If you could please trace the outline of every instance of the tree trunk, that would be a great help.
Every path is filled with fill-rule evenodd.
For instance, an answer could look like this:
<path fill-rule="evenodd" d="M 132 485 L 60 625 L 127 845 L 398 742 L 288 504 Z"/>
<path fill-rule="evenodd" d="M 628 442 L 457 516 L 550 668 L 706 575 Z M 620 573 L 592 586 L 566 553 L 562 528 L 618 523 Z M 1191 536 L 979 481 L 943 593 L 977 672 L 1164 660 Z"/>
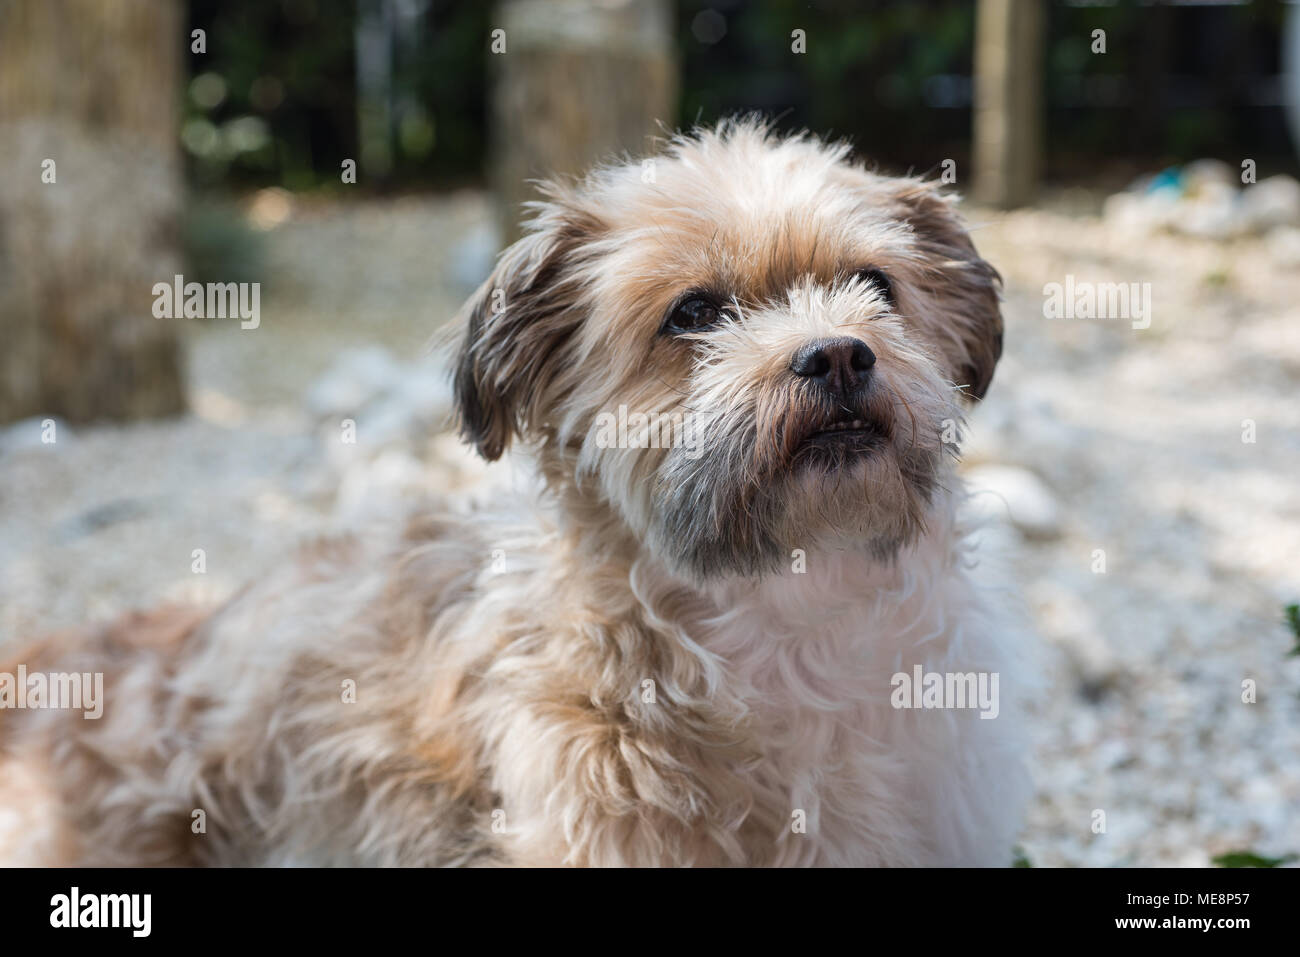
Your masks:
<path fill-rule="evenodd" d="M 1002 209 L 1029 204 L 1037 194 L 1042 166 L 1042 95 L 1043 17 L 1042 0 L 979 0 L 975 45 L 974 192 L 979 201 Z"/>
<path fill-rule="evenodd" d="M 0 0 L 0 341 L 0 422 L 36 415 L 59 415 L 75 422 L 103 418 L 124 419 L 171 414 L 183 408 L 177 321 L 152 316 L 152 286 L 181 272 L 178 221 L 182 192 L 175 119 L 185 37 L 180 3 L 169 0 Z"/>
<path fill-rule="evenodd" d="M 672 11 L 668 0 L 506 0 L 498 6 L 491 43 L 490 64 L 496 71 L 492 102 L 496 184 L 505 241 L 516 239 L 523 201 L 536 197 L 530 179 L 583 172 L 598 160 L 611 159 L 625 150 L 636 156 L 648 151 L 652 138 L 674 128 L 678 77 L 672 51 Z"/>

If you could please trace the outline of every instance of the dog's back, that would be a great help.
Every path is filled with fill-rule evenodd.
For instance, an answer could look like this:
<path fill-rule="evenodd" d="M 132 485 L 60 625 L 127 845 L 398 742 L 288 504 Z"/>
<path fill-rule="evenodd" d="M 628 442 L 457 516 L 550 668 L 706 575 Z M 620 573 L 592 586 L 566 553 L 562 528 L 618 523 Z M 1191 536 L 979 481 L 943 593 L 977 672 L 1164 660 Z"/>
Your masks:
<path fill-rule="evenodd" d="M 336 863 L 457 863 L 485 857 L 464 817 L 476 784 L 471 766 L 449 746 L 441 754 L 413 727 L 430 715 L 438 689 L 418 678 L 429 664 L 427 636 L 453 581 L 476 566 L 455 553 L 454 537 L 468 548 L 465 529 L 450 537 L 445 520 L 427 519 L 408 528 L 400 542 L 323 541 L 217 610 L 170 606 L 126 615 L 106 626 L 50 636 L 12 655 L 1 672 L 103 674 L 102 715 L 43 707 L 0 712 L 0 863 L 12 864 L 154 865 Z M 376 820 L 411 820 L 411 833 L 374 827 Z M 386 802 L 401 806 L 392 815 L 380 812 Z"/>
<path fill-rule="evenodd" d="M 138 689 L 151 688 L 150 701 L 106 710 L 96 718 L 83 709 L 48 709 L 49 701 L 24 710 L 12 706 L 0 716 L 0 862 L 9 865 L 71 864 L 86 861 L 121 863 L 117 853 L 102 857 L 83 843 L 82 836 L 98 831 L 112 815 L 111 805 L 122 796 L 132 778 L 161 776 L 165 750 L 149 739 L 160 732 L 161 709 L 157 708 L 167 672 L 181 657 L 186 643 L 207 617 L 207 611 L 195 608 L 165 607 L 146 613 L 132 612 L 106 626 L 56 633 L 6 656 L 0 673 L 11 676 L 56 673 L 127 676 Z M 143 826 L 135 813 L 119 832 L 133 844 L 131 855 L 161 863 L 182 863 L 186 855 L 181 846 L 163 830 Z M 108 693 L 118 703 L 132 699 L 132 692 L 111 682 Z M 119 765 L 125 743 L 131 759 Z"/>

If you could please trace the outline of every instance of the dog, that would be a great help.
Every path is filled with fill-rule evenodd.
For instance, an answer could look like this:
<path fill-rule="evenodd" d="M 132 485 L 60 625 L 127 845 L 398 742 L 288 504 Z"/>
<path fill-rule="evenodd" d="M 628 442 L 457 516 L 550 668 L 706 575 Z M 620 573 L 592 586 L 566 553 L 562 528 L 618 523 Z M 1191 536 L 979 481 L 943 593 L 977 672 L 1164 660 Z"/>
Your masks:
<path fill-rule="evenodd" d="M 1023 698 L 1028 642 L 1004 599 L 978 578 L 956 468 L 964 413 L 987 391 L 1002 349 L 999 274 L 978 255 L 950 199 L 933 182 L 880 175 L 853 161 L 849 147 L 742 118 L 672 137 L 652 159 L 606 165 L 575 181 L 544 183 L 524 237 L 507 249 L 459 317 L 453 383 L 461 435 L 488 461 L 509 453 L 536 475 L 538 492 L 466 511 L 431 504 L 391 530 L 377 526 L 313 546 L 212 613 L 174 607 L 129 616 L 93 634 L 46 639 L 11 664 L 105 675 L 103 718 L 52 710 L 0 711 L 0 851 L 10 863 L 160 865 L 858 866 L 1008 865 L 1028 791 Z M 979 711 L 944 697 L 957 678 L 993 676 L 997 708 Z"/>

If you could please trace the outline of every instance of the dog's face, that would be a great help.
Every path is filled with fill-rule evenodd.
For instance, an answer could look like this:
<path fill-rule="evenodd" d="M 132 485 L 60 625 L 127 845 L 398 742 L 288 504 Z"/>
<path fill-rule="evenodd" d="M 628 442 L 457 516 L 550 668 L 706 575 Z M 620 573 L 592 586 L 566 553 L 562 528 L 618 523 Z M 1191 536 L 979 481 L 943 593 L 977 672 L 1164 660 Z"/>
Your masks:
<path fill-rule="evenodd" d="M 503 254 L 493 275 L 469 302 L 455 381 L 463 434 L 492 460 L 516 437 L 536 447 L 547 481 L 587 489 L 614 510 L 640 540 L 674 568 L 697 578 L 762 572 L 789 560 L 792 550 L 830 545 L 890 556 L 919 533 L 954 448 L 963 399 L 983 396 L 1002 348 L 997 273 L 979 257 L 947 200 L 928 184 L 872 174 L 847 163 L 846 150 L 805 138 L 773 139 L 757 124 L 741 122 L 679 140 L 653 161 L 599 170 L 574 188 L 549 187 L 528 234 Z"/>

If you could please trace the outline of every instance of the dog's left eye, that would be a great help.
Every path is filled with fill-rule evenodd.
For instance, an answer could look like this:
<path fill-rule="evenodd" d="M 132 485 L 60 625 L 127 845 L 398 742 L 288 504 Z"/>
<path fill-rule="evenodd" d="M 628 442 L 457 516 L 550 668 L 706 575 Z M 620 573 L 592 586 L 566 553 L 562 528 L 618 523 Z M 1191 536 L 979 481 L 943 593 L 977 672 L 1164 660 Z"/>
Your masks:
<path fill-rule="evenodd" d="M 713 300 L 703 296 L 693 296 L 682 301 L 673 307 L 662 328 L 663 332 L 669 334 L 680 334 L 701 331 L 714 325 L 722 319 L 725 313 Z"/>
<path fill-rule="evenodd" d="M 884 272 L 876 268 L 867 268 L 857 271 L 856 276 L 862 281 L 876 287 L 881 293 L 891 306 L 896 304 L 892 282 Z"/>

